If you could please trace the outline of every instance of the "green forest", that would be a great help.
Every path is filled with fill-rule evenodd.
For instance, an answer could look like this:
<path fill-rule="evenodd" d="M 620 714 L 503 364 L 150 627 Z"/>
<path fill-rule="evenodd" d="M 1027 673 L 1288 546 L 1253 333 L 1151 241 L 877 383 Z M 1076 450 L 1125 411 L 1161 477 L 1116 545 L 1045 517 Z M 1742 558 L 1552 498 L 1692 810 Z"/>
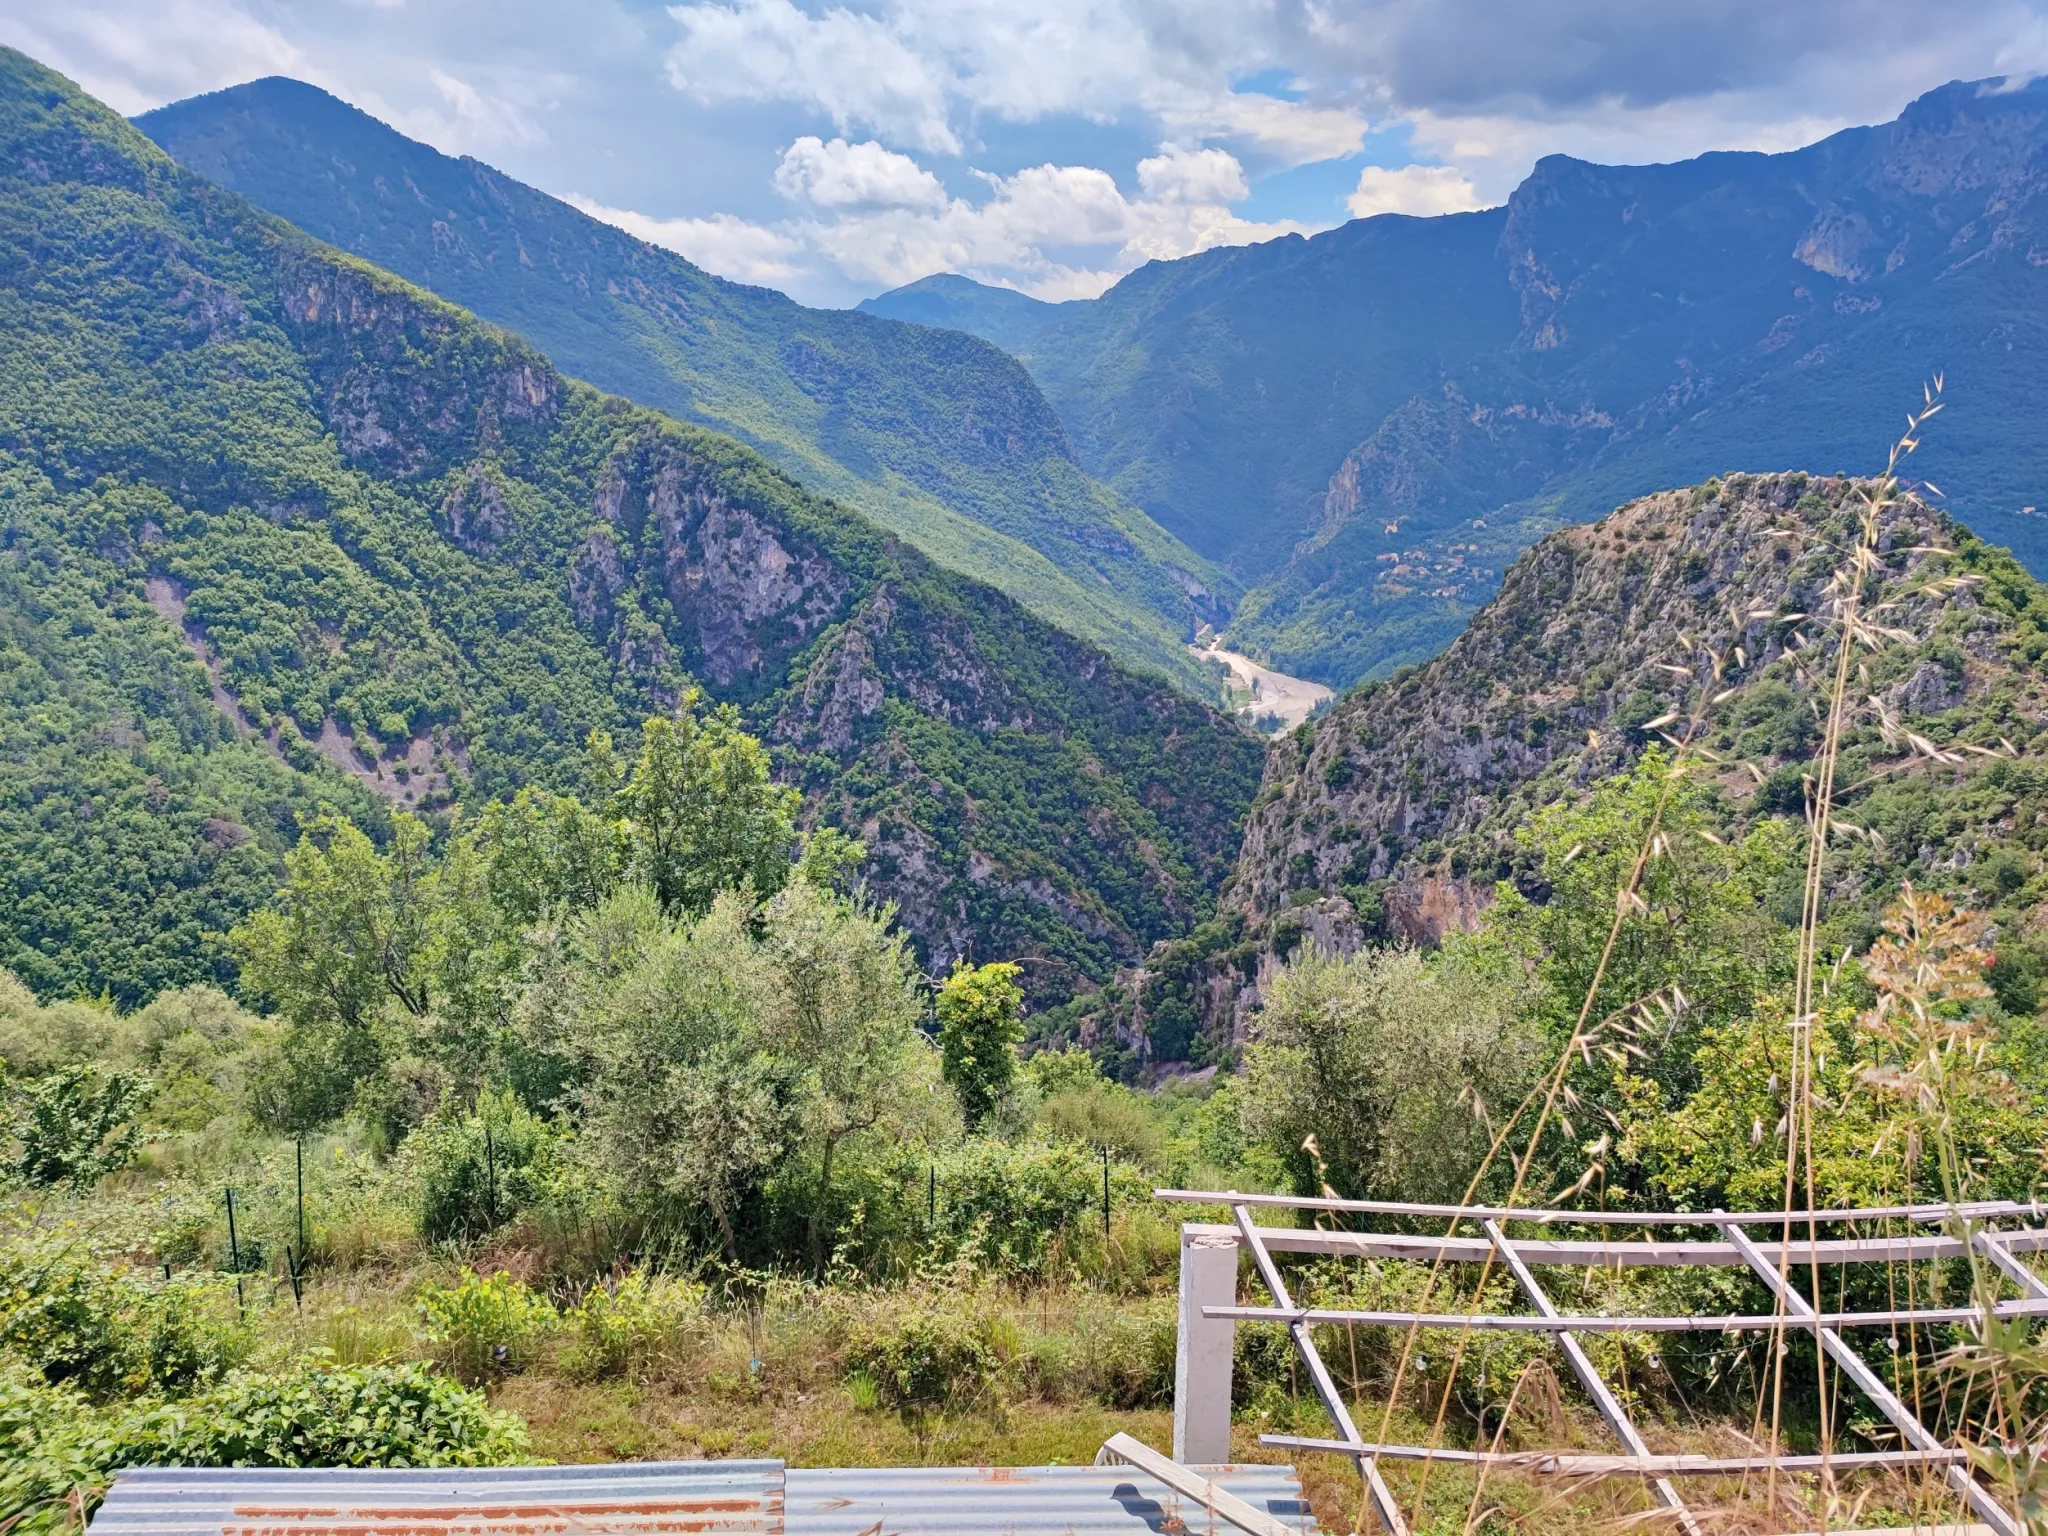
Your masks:
<path fill-rule="evenodd" d="M 727 282 L 475 161 L 443 155 L 310 86 L 274 77 L 146 113 L 136 124 L 182 164 L 298 226 L 534 341 L 563 370 L 613 393 L 745 441 L 784 471 L 896 532 L 941 564 L 1004 590 L 1037 615 L 1200 697 L 1219 697 L 1219 685 L 1184 648 L 1199 622 L 1220 618 L 1238 583 L 1078 467 L 1056 414 L 1015 359 L 971 336 L 844 311 L 808 309 L 769 289 Z"/>
<path fill-rule="evenodd" d="M 168 983 L 230 977 L 223 936 L 275 874 L 300 818 L 331 801 L 382 838 L 384 802 L 443 824 L 454 807 L 572 782 L 593 729 L 631 739 L 696 685 L 740 709 L 805 799 L 802 818 L 861 838 L 873 878 L 938 965 L 976 943 L 1024 961 L 1033 997 L 1061 1000 L 1210 911 L 1260 768 L 1260 743 L 1161 681 L 1130 673 L 994 592 L 941 570 L 857 515 L 807 494 L 745 447 L 566 380 L 529 344 L 301 234 L 178 168 L 118 117 L 16 53 L 0 59 L 0 234 L 10 278 L 0 301 L 0 572 L 7 684 L 0 727 L 12 759 L 37 765 L 0 789 L 7 963 L 44 995 L 105 994 L 132 1006 Z"/>

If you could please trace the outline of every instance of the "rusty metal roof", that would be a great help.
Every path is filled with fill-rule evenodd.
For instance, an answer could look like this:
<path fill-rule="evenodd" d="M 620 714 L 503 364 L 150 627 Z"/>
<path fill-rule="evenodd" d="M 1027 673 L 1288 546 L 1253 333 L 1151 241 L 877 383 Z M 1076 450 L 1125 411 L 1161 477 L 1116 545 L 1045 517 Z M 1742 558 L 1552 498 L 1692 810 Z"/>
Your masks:
<path fill-rule="evenodd" d="M 1133 1467 L 789 1469 L 773 1459 L 456 1470 L 316 1470 L 139 1468 L 121 1472 L 91 1524 L 91 1536 L 1149 1536 L 1241 1536 L 1233 1528 Z M 1292 1467 L 1245 1465 L 1197 1470 L 1306 1536 L 1319 1536 Z"/>
<path fill-rule="evenodd" d="M 1132 1466 L 1012 1468 L 790 1469 L 786 1475 L 786 1536 L 1147 1536 L 1242 1536 L 1232 1526 Z M 1316 1527 L 1292 1466 L 1236 1465 L 1194 1469 L 1305 1536 L 1316 1536 Z"/>
<path fill-rule="evenodd" d="M 122 1471 L 90 1525 L 94 1536 L 486 1536 L 779 1536 L 783 1525 L 783 1465 L 777 1459 L 484 1469 L 213 1469 L 139 1468 Z"/>

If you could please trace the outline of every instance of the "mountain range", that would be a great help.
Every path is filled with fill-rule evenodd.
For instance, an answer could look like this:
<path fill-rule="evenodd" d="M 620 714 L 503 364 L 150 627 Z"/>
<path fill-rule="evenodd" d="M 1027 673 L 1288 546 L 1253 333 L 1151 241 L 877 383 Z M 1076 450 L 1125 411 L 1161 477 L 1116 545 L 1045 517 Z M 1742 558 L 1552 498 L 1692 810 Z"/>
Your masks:
<path fill-rule="evenodd" d="M 934 967 L 971 948 L 1022 960 L 1035 997 L 1056 1003 L 1211 911 L 1260 770 L 1261 743 L 1152 673 L 1135 672 L 853 511 L 801 487 L 751 447 L 569 378 L 532 342 L 316 238 L 178 164 L 118 115 L 21 53 L 0 49 L 0 960 L 43 995 L 103 995 L 127 1005 L 187 979 L 232 979 L 223 931 L 271 893 L 301 815 L 332 802 L 378 831 L 395 808 L 446 818 L 525 783 L 572 784 L 587 733 L 606 729 L 629 751 L 644 717 L 678 708 L 693 687 L 738 708 L 806 798 L 805 815 L 864 838 L 872 894 L 892 901 Z M 993 347 L 856 318 L 857 324 L 957 347 L 976 367 L 1023 378 Z"/>
<path fill-rule="evenodd" d="M 1522 548 L 1553 527 L 1597 518 L 1629 498 L 1732 470 L 1865 470 L 1927 378 L 1944 373 L 1952 408 L 1917 465 L 1965 524 L 2048 576 L 2048 440 L 2039 429 L 2048 349 L 2048 83 L 1957 82 L 1922 96 L 1890 124 L 1847 130 L 1792 154 L 1715 153 L 1672 165 L 1613 167 L 1547 156 L 1501 208 L 1434 218 L 1381 215 L 1326 232 L 1147 264 L 1096 299 L 1052 306 L 934 278 L 867 302 L 869 313 L 965 327 L 1017 353 L 1058 411 L 1081 464 L 1248 585 L 1224 639 L 1276 667 L 1341 687 L 1432 656 L 1463 627 Z"/>
<path fill-rule="evenodd" d="M 148 112 L 136 124 L 181 164 L 324 240 L 525 336 L 573 377 L 744 441 L 812 490 L 860 511 L 949 567 L 1001 588 L 1037 614 L 1203 697 L 1219 697 L 1219 681 L 1185 650 L 1198 624 L 1224 622 L 1237 594 L 1236 581 L 1078 467 L 1064 427 L 1028 374 L 1008 354 L 971 336 L 854 312 L 809 309 L 772 290 L 725 281 L 473 159 L 443 155 L 308 84 L 271 77 Z"/>

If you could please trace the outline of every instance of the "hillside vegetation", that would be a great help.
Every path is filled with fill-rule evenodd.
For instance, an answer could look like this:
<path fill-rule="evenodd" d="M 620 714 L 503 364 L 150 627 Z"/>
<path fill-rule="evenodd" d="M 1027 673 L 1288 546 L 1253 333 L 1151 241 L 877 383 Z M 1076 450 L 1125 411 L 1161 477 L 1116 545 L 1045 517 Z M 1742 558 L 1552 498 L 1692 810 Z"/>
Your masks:
<path fill-rule="evenodd" d="M 329 799 L 376 826 L 384 802 L 432 814 L 576 777 L 590 732 L 612 730 L 630 753 L 642 719 L 673 713 L 693 683 L 742 709 L 818 820 L 863 838 L 873 890 L 894 900 L 935 966 L 973 945 L 1030 959 L 1033 995 L 1057 999 L 1209 910 L 1258 772 L 1259 744 L 1161 682 L 1138 678 L 994 592 L 940 569 L 862 518 L 803 492 L 748 448 L 565 379 L 532 345 L 303 234 L 177 166 L 121 119 L 16 52 L 0 55 L 0 334 L 0 447 L 9 761 L 3 821 L 7 960 L 50 994 L 102 992 L 131 1003 L 174 981 L 225 977 L 221 935 L 274 876 L 295 815 Z"/>
<path fill-rule="evenodd" d="M 1737 475 L 1641 499 L 1593 525 L 1553 532 L 1515 563 L 1498 594 L 1439 658 L 1349 693 L 1328 715 L 1275 744 L 1219 920 L 1154 957 L 1136 995 L 1155 1035 L 1228 1041 L 1245 1027 L 1266 958 L 1312 942 L 1343 949 L 1393 940 L 1430 944 L 1483 925 L 1500 888 L 1541 904 L 1557 876 L 1553 865 L 1584 833 L 1579 807 L 1603 782 L 1635 768 L 1707 691 L 1728 693 L 1708 711 L 1697 746 L 1710 757 L 1690 811 L 1713 836 L 1794 838 L 1805 812 L 1803 783 L 1820 734 L 1819 698 L 1808 660 L 1826 583 L 1841 561 L 1857 482 L 1792 475 Z M 2016 1000 L 2032 999 L 2048 966 L 2048 591 L 2011 557 L 1940 514 L 1904 510 L 1888 529 L 1883 621 L 1892 638 L 1857 677 L 1862 710 L 1844 744 L 1839 815 L 1862 833 L 1832 850 L 1829 889 L 1838 945 L 1867 946 L 1878 910 L 1906 880 L 1996 915 L 2001 966 Z M 1718 689 L 1702 678 L 1703 655 L 1740 646 Z M 1781 923 L 1787 887 L 1756 896 Z"/>
<path fill-rule="evenodd" d="M 1027 373 L 1003 352 L 967 337 L 852 312 L 810 310 L 771 290 L 724 281 L 472 159 L 450 159 L 307 84 L 274 77 L 160 108 L 137 124 L 180 163 L 323 239 L 527 337 L 567 373 L 648 406 L 742 439 L 814 492 L 833 497 L 898 533 L 942 564 L 1000 588 L 1038 615 L 1206 699 L 1219 685 L 1183 649 L 1198 623 L 1222 621 L 1237 591 L 1235 581 L 1080 470 L 1059 421 Z"/>
<path fill-rule="evenodd" d="M 1633 497 L 1740 469 L 1842 473 L 1896 426 L 1888 401 L 1912 398 L 1924 376 L 1943 371 L 1957 405 L 1914 469 L 1951 492 L 1958 519 L 2048 577 L 2048 464 L 2032 416 L 2043 386 L 2048 84 L 1962 82 L 1928 93 L 1888 125 L 1851 129 L 1787 154 L 1712 154 L 1676 164 L 1617 168 L 1546 156 L 1501 209 L 1428 219 L 1394 216 L 1140 268 L 1096 300 L 1059 306 L 1027 338 L 1014 335 L 1015 307 L 952 303 L 952 322 L 1007 338 L 1053 401 L 1084 465 L 1250 587 L 1225 640 L 1283 671 L 1342 686 L 1434 655 L 1490 596 L 1517 554 L 1554 526 L 1592 520 Z M 872 303 L 879 314 L 927 312 L 934 295 L 917 287 Z"/>

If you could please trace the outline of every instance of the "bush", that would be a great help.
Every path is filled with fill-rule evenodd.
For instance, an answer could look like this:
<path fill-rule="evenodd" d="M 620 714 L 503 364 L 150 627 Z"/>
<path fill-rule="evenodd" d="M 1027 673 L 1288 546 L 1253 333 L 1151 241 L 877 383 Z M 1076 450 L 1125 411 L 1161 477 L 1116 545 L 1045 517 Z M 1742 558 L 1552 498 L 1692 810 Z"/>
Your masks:
<path fill-rule="evenodd" d="M 89 1511 L 90 1491 L 105 1480 L 111 1467 L 121 1459 L 121 1442 L 87 1401 L 74 1389 L 50 1386 L 23 1370 L 0 1363 L 0 1528 L 13 1536 L 52 1536 L 75 1531 L 74 1500 Z"/>
<path fill-rule="evenodd" d="M 1032 1277 L 1046 1273 L 1057 1239 L 1086 1223 L 1099 1227 L 1102 1195 L 1102 1165 L 1095 1151 L 1073 1143 L 1015 1145 L 976 1138 L 960 1145 L 937 1163 L 936 1236 L 940 1243 L 998 1273 Z M 1114 1162 L 1111 1183 L 1112 1206 L 1149 1200 L 1150 1183 L 1139 1170 Z"/>
<path fill-rule="evenodd" d="M 0 1248 L 0 1346 L 51 1383 L 68 1383 L 95 1397 L 135 1391 L 184 1392 L 208 1385 L 245 1357 L 251 1336 L 236 1318 L 225 1281 L 184 1279 L 158 1286 L 95 1258 L 74 1232 L 17 1234 Z"/>
<path fill-rule="evenodd" d="M 463 1382 L 474 1384 L 523 1369 L 558 1320 L 551 1303 L 502 1271 L 483 1279 L 465 1265 L 453 1287 L 429 1287 L 417 1301 L 423 1334 L 438 1347 L 442 1362 Z"/>
<path fill-rule="evenodd" d="M 579 1305 L 561 1318 L 569 1340 L 561 1355 L 562 1370 L 572 1378 L 590 1380 L 613 1378 L 642 1379 L 701 1317 L 704 1289 L 700 1285 L 636 1271 L 614 1284 L 593 1286 Z"/>
<path fill-rule="evenodd" d="M 978 1399 L 994 1384 L 1002 1361 L 990 1315 L 972 1316 L 922 1299 L 865 1331 L 854 1342 L 847 1355 L 848 1381 L 871 1380 L 882 1400 L 909 1414 L 919 1414 L 934 1408 L 960 1405 Z"/>
<path fill-rule="evenodd" d="M 481 1095 L 469 1115 L 433 1115 L 405 1140 L 401 1159 L 417 1192 L 420 1232 L 432 1241 L 481 1236 L 525 1209 L 541 1203 L 557 1190 L 562 1179 L 561 1136 L 507 1092 Z"/>
<path fill-rule="evenodd" d="M 422 1364 L 344 1366 L 317 1359 L 280 1374 L 237 1373 L 203 1396 L 147 1416 L 134 1432 L 134 1460 L 167 1465 L 206 1466 L 468 1467 L 502 1465 L 522 1460 L 530 1448 L 525 1426 L 515 1415 L 491 1411 L 482 1397 Z"/>
<path fill-rule="evenodd" d="M 132 1162 L 141 1135 L 137 1115 L 154 1090 L 149 1080 L 124 1072 L 107 1072 L 93 1064 L 61 1068 L 31 1083 L 21 1093 L 22 1109 L 16 1125 L 20 1146 L 15 1172 L 29 1184 L 43 1186 L 64 1184 L 83 1189 Z"/>
<path fill-rule="evenodd" d="M 1113 1155 L 1137 1163 L 1150 1165 L 1160 1156 L 1161 1136 L 1147 1108 L 1131 1089 L 1099 1079 L 1083 1087 L 1066 1090 L 1048 1098 L 1039 1110 L 1038 1121 L 1057 1139 L 1110 1150 Z"/>

